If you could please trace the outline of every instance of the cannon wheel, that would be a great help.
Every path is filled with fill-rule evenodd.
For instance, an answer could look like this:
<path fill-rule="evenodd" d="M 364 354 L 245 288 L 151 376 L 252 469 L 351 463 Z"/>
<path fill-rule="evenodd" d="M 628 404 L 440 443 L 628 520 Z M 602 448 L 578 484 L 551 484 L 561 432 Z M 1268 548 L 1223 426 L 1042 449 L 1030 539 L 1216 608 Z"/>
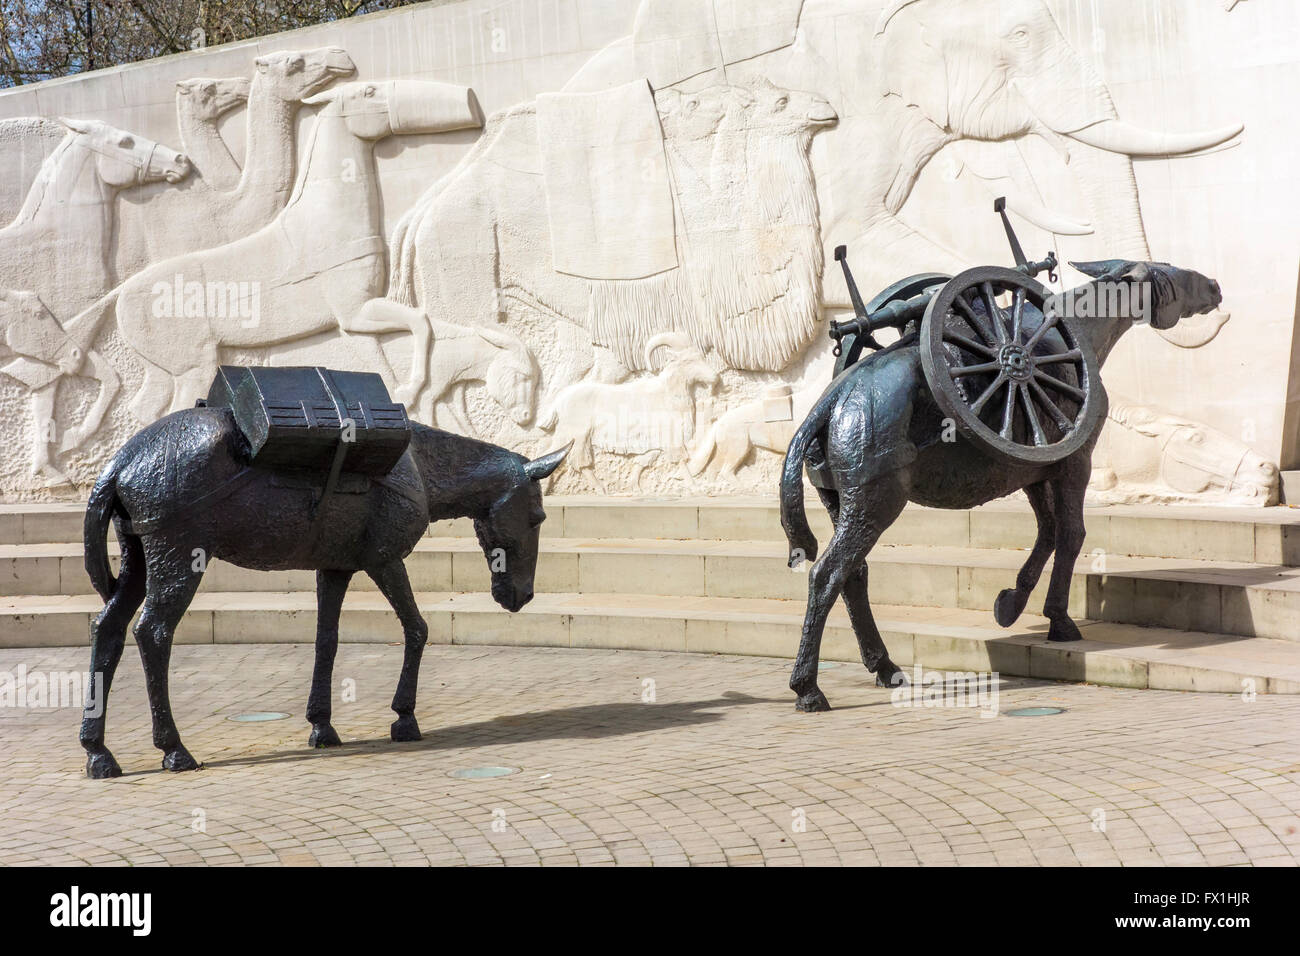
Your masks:
<path fill-rule="evenodd" d="M 864 308 L 868 316 L 896 300 L 906 300 L 929 290 L 939 288 L 951 279 L 950 275 L 935 273 L 922 273 L 907 277 L 889 286 L 876 295 Z M 856 363 L 860 358 L 865 345 L 860 336 L 850 334 L 845 336 L 840 343 L 840 353 L 836 358 L 834 376 L 838 376 L 844 369 Z"/>
<path fill-rule="evenodd" d="M 1070 456 L 1096 435 L 1102 410 L 1099 364 L 1080 324 L 1047 308 L 1048 290 L 1037 281 L 1013 269 L 991 266 L 972 269 L 955 276 L 933 297 L 921 322 L 920 347 L 923 370 L 936 402 L 964 437 L 998 459 L 1024 464 L 1051 464 Z"/>

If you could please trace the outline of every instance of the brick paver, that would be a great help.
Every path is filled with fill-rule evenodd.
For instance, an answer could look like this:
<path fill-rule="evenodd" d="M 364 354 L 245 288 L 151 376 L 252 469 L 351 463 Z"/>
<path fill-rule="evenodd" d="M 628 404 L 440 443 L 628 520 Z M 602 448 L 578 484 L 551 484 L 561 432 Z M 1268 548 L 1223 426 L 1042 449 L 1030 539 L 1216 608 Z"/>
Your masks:
<path fill-rule="evenodd" d="M 108 742 L 126 773 L 115 781 L 84 780 L 76 710 L 0 708 L 0 860 L 9 864 L 711 864 L 1012 864 L 1083 865 L 1295 863 L 1300 855 L 1300 701 L 1293 698 L 1138 691 L 1009 679 L 1000 688 L 1000 710 L 1041 704 L 1067 709 L 1057 716 L 981 718 L 977 709 L 896 708 L 859 666 L 825 670 L 821 684 L 836 709 L 820 715 L 797 714 L 785 683 L 790 662 L 777 659 L 594 650 L 430 646 L 425 657 L 418 715 L 425 740 L 400 746 L 387 741 L 391 697 L 402 653 L 397 646 L 351 644 L 338 650 L 334 722 L 346 745 L 334 751 L 308 751 L 303 713 L 313 651 L 303 645 L 176 647 L 172 664 L 173 702 L 185 743 L 208 766 L 197 774 L 164 774 L 151 744 L 140 664 L 129 647 L 110 702 Z M 0 672 L 76 670 L 87 663 L 82 649 L 0 650 Z M 516 775 L 480 780 L 452 779 L 451 770 L 486 766 L 518 767 Z M 253 710 L 291 712 L 291 719 L 254 725 L 229 722 L 227 716 Z M 356 702 L 339 699 L 353 685 Z"/>

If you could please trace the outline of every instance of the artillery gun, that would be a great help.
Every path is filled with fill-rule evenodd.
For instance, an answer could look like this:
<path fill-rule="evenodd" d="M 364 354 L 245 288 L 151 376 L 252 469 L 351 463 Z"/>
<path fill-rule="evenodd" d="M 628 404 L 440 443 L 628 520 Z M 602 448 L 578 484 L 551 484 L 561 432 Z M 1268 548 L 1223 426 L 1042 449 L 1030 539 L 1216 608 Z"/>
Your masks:
<path fill-rule="evenodd" d="M 841 263 L 855 313 L 853 320 L 831 322 L 836 380 L 870 352 L 885 348 L 873 336 L 880 328 L 898 328 L 901 338 L 887 348 L 917 346 L 927 383 L 939 408 L 953 421 L 961 435 L 996 458 L 1024 464 L 1049 464 L 1062 460 L 1085 445 L 1098 429 L 1103 406 L 1098 399 L 1100 366 L 1077 319 L 1062 314 L 1052 294 L 1036 277 L 1045 272 L 1053 283 L 1059 263 L 1053 251 L 1037 263 L 1028 261 L 1005 212 L 1005 199 L 998 198 L 993 209 L 1001 216 L 1016 266 L 979 266 L 954 276 L 922 272 L 893 283 L 864 304 L 850 270 L 844 245 L 836 248 L 834 257 Z"/>

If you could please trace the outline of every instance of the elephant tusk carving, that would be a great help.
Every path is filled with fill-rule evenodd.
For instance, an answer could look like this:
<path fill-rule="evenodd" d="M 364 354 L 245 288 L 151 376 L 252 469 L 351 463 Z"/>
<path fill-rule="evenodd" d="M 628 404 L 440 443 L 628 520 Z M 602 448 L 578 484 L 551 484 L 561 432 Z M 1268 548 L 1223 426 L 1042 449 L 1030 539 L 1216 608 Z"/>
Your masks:
<path fill-rule="evenodd" d="M 1111 118 L 1069 133 L 1071 138 L 1090 146 L 1131 156 L 1171 156 L 1192 153 L 1218 145 L 1235 137 L 1243 131 L 1244 126 L 1240 124 L 1207 131 L 1180 134 L 1149 131 Z"/>
<path fill-rule="evenodd" d="M 1170 329 L 1157 330 L 1158 334 L 1167 341 L 1180 348 L 1191 349 L 1202 347 L 1214 339 L 1231 317 L 1231 313 L 1220 310 L 1215 310 L 1207 314 L 1191 316 L 1180 321 L 1177 325 Z"/>

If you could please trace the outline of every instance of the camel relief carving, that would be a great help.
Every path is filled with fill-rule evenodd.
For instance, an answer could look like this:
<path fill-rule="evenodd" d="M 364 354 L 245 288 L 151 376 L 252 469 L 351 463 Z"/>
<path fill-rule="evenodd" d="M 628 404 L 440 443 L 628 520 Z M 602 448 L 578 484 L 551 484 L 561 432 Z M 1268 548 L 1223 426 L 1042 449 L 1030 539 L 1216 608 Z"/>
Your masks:
<path fill-rule="evenodd" d="M 167 410 L 192 406 L 214 377 L 222 347 L 257 348 L 290 342 L 333 329 L 373 335 L 400 330 L 413 334 L 412 380 L 396 394 L 408 404 L 423 387 L 430 335 L 428 323 L 385 323 L 358 315 L 366 301 L 383 293 L 385 266 L 373 144 L 393 134 L 438 132 L 477 126 L 480 122 L 477 104 L 469 88 L 431 81 L 350 82 L 306 99 L 307 104 L 323 106 L 312 128 L 305 162 L 286 208 L 267 226 L 234 242 L 159 262 L 132 277 L 69 324 L 79 341 L 90 342 L 110 309 L 115 309 L 119 332 L 145 366 L 145 380 L 129 406 L 136 419 L 147 424 Z M 198 308 L 190 308 L 190 287 L 197 291 Z M 173 291 L 178 285 L 185 291 L 183 306 Z"/>
<path fill-rule="evenodd" d="M 116 256 L 116 278 L 96 291 L 98 296 L 108 291 L 119 279 L 128 279 L 152 263 L 184 253 L 217 246 L 245 236 L 268 224 L 285 205 L 294 181 L 295 150 L 294 123 L 300 104 L 339 78 L 353 73 L 356 67 L 342 49 L 327 47 L 303 51 L 280 51 L 257 58 L 247 94 L 246 127 L 246 150 L 242 169 L 233 188 L 225 188 L 205 177 L 193 180 L 188 189 L 165 193 L 145 191 L 122 204 Z M 190 112 L 184 85 L 177 92 L 178 114 Z"/>
<path fill-rule="evenodd" d="M 64 322 L 112 286 L 109 257 L 117 192 L 128 187 L 163 181 L 173 185 L 184 179 L 191 169 L 185 156 L 155 142 L 96 121 L 64 119 L 67 135 L 41 168 L 16 218 L 0 231 L 0 289 L 33 291 L 56 317 Z"/>
<path fill-rule="evenodd" d="M 200 78 L 178 81 L 176 85 L 176 114 L 181 146 L 193 166 L 195 177 L 211 188 L 224 191 L 237 187 L 241 174 L 241 167 L 219 132 L 218 123 L 222 116 L 247 101 L 251 84 L 247 77 L 221 79 Z"/>
<path fill-rule="evenodd" d="M 961 256 L 899 218 L 921 171 L 946 145 L 963 140 L 1015 141 L 1034 135 L 1052 144 L 1059 162 L 1068 164 L 1093 240 L 1077 251 L 1079 259 L 1101 254 L 1150 259 L 1131 157 L 1184 155 L 1229 141 L 1242 131 L 1240 123 L 1189 134 L 1150 133 L 1121 121 L 1108 90 L 1091 66 L 1070 46 L 1043 0 L 809 0 L 769 6 L 762 32 L 749 31 L 742 0 L 684 4 L 670 0 L 642 0 L 631 36 L 602 49 L 565 87 L 571 91 L 596 90 L 626 82 L 649 71 L 655 90 L 766 77 L 783 87 L 821 91 L 842 118 L 837 127 L 820 137 L 812 155 L 825 249 L 842 244 L 873 251 L 862 286 L 879 289 L 898 276 L 924 268 L 955 274 L 970 264 Z M 1221 314 L 1199 317 L 1160 334 L 1181 347 L 1195 347 L 1211 340 L 1225 321 Z M 827 284 L 826 306 L 848 307 L 847 291 L 838 279 Z M 1049 230 L 1080 218 L 1053 211 L 1035 223 Z M 1031 196 L 1012 195 L 1010 205 L 1030 215 L 1037 205 Z M 699 38 L 698 45 L 666 38 Z"/>
<path fill-rule="evenodd" d="M 753 88 L 717 87 L 688 95 L 668 90 L 657 99 L 663 134 L 680 266 L 654 275 L 628 280 L 593 279 L 557 271 L 545 251 L 556 225 L 547 221 L 546 210 L 557 205 L 546 193 L 538 136 L 539 110 L 530 104 L 493 115 L 480 141 L 464 160 L 407 213 L 394 231 L 389 299 L 370 306 L 398 322 L 448 313 L 469 324 L 488 325 L 523 310 L 587 329 L 591 342 L 613 354 L 619 368 L 598 378 L 615 379 L 645 368 L 646 344 L 663 332 L 682 332 L 702 351 L 713 350 L 729 368 L 775 371 L 784 368 L 812 339 L 820 322 L 821 249 L 817 229 L 817 203 L 807 156 L 813 134 L 832 125 L 836 116 L 822 97 L 758 83 Z M 571 379 L 547 382 L 552 392 L 589 371 L 591 360 L 571 366 Z M 608 219 L 620 211 L 618 206 L 590 211 L 590 217 Z M 607 169 L 602 175 L 621 188 L 627 177 Z"/>

